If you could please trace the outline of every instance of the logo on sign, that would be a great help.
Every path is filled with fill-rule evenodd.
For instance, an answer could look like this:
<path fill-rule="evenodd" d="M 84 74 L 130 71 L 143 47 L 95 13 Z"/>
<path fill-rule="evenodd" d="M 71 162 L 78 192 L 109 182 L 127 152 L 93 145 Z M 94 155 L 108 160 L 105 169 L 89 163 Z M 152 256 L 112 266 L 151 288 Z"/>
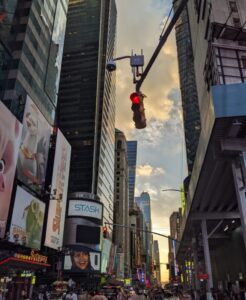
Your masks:
<path fill-rule="evenodd" d="M 101 220 L 102 218 L 102 204 L 97 202 L 81 200 L 70 200 L 69 202 L 69 206 L 68 215 L 71 216 L 79 216 L 95 218 Z"/>

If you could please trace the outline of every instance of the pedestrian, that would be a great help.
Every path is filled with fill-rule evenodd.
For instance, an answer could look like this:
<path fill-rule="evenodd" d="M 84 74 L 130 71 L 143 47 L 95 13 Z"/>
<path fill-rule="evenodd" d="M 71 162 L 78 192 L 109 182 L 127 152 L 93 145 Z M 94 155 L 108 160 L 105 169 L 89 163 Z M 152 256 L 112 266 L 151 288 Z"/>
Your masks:
<path fill-rule="evenodd" d="M 68 292 L 65 298 L 65 300 L 78 300 L 78 298 L 74 291 L 69 291 L 71 292 Z"/>

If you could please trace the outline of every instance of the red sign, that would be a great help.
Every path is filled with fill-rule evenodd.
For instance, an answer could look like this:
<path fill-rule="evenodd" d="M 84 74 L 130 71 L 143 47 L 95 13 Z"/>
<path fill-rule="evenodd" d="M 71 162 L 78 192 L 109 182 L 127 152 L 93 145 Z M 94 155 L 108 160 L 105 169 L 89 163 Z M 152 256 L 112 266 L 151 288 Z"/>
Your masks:
<path fill-rule="evenodd" d="M 198 273 L 197 278 L 200 280 L 208 280 L 209 279 L 209 275 L 205 273 Z"/>

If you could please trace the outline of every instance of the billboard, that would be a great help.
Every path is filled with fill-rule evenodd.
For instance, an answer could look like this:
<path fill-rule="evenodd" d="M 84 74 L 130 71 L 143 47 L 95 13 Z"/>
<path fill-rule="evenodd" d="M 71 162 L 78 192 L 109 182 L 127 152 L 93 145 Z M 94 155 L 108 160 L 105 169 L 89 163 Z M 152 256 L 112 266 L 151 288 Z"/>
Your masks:
<path fill-rule="evenodd" d="M 21 143 L 17 166 L 17 172 L 18 179 L 30 188 L 35 191 L 39 193 L 43 190 L 45 181 L 46 171 L 50 140 L 51 133 L 52 127 L 48 123 L 37 107 L 33 102 L 29 96 L 27 96 L 23 120 L 23 127 Z"/>
<path fill-rule="evenodd" d="M 70 271 L 73 272 L 77 272 L 100 271 L 100 253 L 96 252 L 83 251 L 79 250 L 77 251 L 71 251 L 70 255 L 65 255 L 64 262 L 64 270 Z"/>
<path fill-rule="evenodd" d="M 18 185 L 16 193 L 10 228 L 10 241 L 35 249 L 40 249 L 42 234 L 44 219 L 45 207 L 45 203 L 44 203 L 22 188 Z"/>
<path fill-rule="evenodd" d="M 101 220 L 102 218 L 102 203 L 92 201 L 80 200 L 69 200 L 68 216 L 73 216 L 88 217 L 97 219 Z"/>
<path fill-rule="evenodd" d="M 70 163 L 71 149 L 70 145 L 59 129 L 58 129 L 56 145 L 55 156 L 53 170 L 51 189 L 51 192 L 53 196 L 53 200 L 50 200 L 49 207 L 46 233 L 45 240 L 45 245 L 51 248 L 56 249 L 62 246 L 65 217 L 66 204 L 67 200 L 67 193 L 69 173 Z"/>
<path fill-rule="evenodd" d="M 8 217 L 9 207 L 11 199 L 12 190 L 15 173 L 21 138 L 22 129 L 22 125 L 15 117 L 5 106 L 1 101 L 0 104 L 0 238 L 4 237 L 7 219 Z"/>

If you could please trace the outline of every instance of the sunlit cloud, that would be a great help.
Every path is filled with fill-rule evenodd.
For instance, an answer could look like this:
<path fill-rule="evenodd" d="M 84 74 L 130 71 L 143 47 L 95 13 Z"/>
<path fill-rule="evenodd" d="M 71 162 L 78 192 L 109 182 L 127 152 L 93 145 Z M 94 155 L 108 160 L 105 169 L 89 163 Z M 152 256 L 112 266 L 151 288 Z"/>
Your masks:
<path fill-rule="evenodd" d="M 163 169 L 159 167 L 157 167 L 155 168 L 148 164 L 144 165 L 141 165 L 137 166 L 137 170 L 136 173 L 137 176 L 145 176 L 147 177 L 152 176 L 156 176 L 161 175 L 165 173 L 164 169 Z"/>

